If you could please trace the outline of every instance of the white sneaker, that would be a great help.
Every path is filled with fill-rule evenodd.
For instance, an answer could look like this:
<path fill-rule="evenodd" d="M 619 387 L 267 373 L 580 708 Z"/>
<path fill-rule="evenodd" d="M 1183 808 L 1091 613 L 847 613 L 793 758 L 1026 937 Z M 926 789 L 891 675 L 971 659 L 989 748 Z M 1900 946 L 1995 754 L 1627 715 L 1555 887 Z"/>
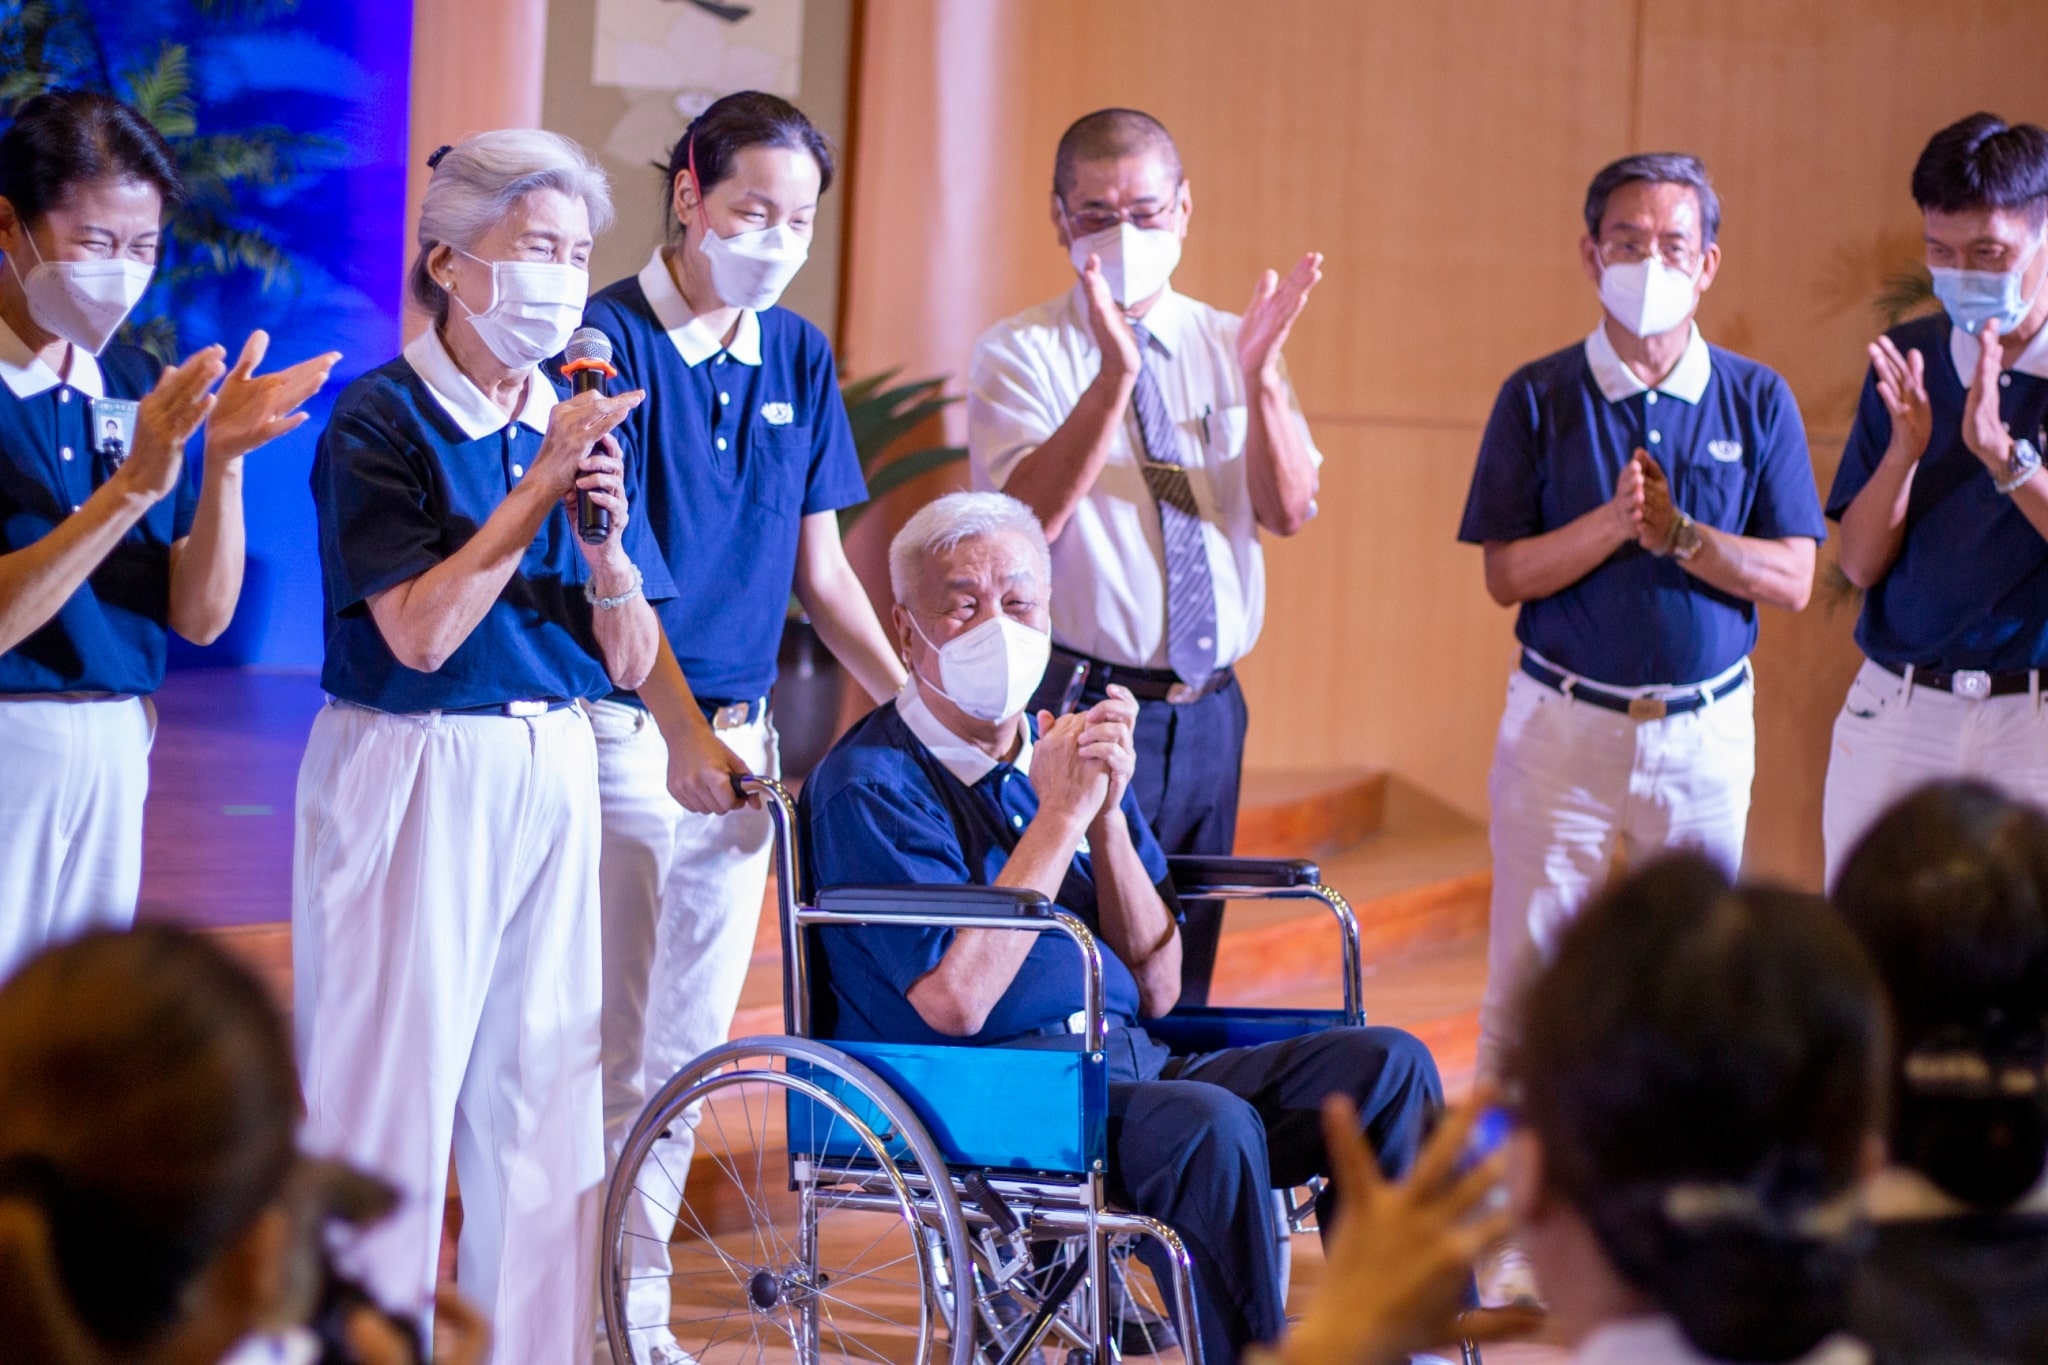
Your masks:
<path fill-rule="evenodd" d="M 697 1365 L 695 1358 L 671 1340 L 654 1345 L 648 1352 L 648 1365 Z"/>
<path fill-rule="evenodd" d="M 1479 1306 L 1484 1309 L 1516 1307 L 1545 1308 L 1532 1265 L 1520 1247 L 1511 1241 L 1499 1247 L 1476 1268 Z"/>

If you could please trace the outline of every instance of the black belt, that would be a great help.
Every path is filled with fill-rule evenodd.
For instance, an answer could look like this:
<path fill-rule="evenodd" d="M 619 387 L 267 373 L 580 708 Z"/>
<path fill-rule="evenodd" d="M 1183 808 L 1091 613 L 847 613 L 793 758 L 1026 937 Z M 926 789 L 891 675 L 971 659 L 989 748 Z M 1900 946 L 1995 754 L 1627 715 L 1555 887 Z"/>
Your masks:
<path fill-rule="evenodd" d="M 1053 645 L 1048 673 L 1065 672 L 1070 676 L 1065 701 L 1100 700 L 1111 683 L 1126 687 L 1138 701 L 1162 701 L 1178 704 L 1193 702 L 1222 689 L 1234 680 L 1234 669 L 1227 667 L 1217 669 L 1199 683 L 1187 683 L 1170 669 L 1149 669 L 1113 664 Z"/>
<path fill-rule="evenodd" d="M 457 708 L 443 708 L 440 714 L 460 716 L 500 716 L 520 718 L 546 713 L 575 706 L 576 701 L 557 698 L 527 699 Z"/>
<path fill-rule="evenodd" d="M 1993 672 L 1980 670 L 1944 671 L 1911 666 L 1910 682 L 1913 686 L 1931 688 L 1974 699 L 2032 693 L 2036 671 Z M 1902 678 L 1907 676 L 1908 666 L 1874 660 L 1885 671 Z"/>
<path fill-rule="evenodd" d="M 1746 668 L 1716 689 L 1699 686 L 1689 694 L 1669 698 L 1635 697 L 1609 691 L 1583 681 L 1572 682 L 1567 691 L 1568 676 L 1537 662 L 1525 650 L 1520 665 L 1522 672 L 1540 683 L 1571 698 L 1639 720 L 1653 720 L 1689 713 L 1731 694 L 1747 683 L 1749 674 Z"/>
<path fill-rule="evenodd" d="M 736 701 L 724 701 L 699 697 L 698 704 L 706 720 L 717 730 L 737 728 L 761 719 L 767 714 L 768 702 L 766 698 Z"/>
<path fill-rule="evenodd" d="M 1085 1031 L 1084 1012 L 1078 1010 L 1065 1019 L 1034 1027 L 1000 1041 L 1007 1042 L 1025 1038 L 1068 1036 L 1081 1036 Z M 1134 1021 L 1117 1011 L 1106 1011 L 1104 1017 L 1104 1031 L 1106 1035 L 1120 1029 L 1130 1029 Z"/>

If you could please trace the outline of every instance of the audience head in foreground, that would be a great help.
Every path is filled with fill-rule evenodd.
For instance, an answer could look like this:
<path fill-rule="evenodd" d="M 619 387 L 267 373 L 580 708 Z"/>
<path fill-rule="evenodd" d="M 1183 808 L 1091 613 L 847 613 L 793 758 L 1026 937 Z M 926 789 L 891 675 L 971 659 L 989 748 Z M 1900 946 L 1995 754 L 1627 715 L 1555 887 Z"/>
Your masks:
<path fill-rule="evenodd" d="M 1830 1359 L 1837 1346 L 1863 1230 L 1859 1184 L 1873 1163 L 1883 1119 L 1886 1030 L 1878 982 L 1853 937 L 1818 898 L 1770 888 L 1734 888 L 1706 858 L 1685 853 L 1655 862 L 1609 888 L 1578 919 L 1522 1002 L 1521 1038 L 1508 1063 L 1518 1120 L 1509 1142 L 1509 1192 L 1520 1233 L 1559 1327 L 1587 1360 L 1776 1362 Z"/>
<path fill-rule="evenodd" d="M 0 1332 L 9 1360 L 215 1362 L 245 1333 L 280 1325 L 293 1293 L 289 1250 L 295 1222 L 285 1200 L 295 1163 L 296 1081 L 283 1022 L 258 982 L 215 948 L 177 931 L 145 927 L 130 934 L 97 933 L 35 958 L 0 989 Z"/>
<path fill-rule="evenodd" d="M 1835 889 L 1836 907 L 1871 953 L 1890 997 L 1897 1039 L 1890 1132 L 1891 1165 L 1872 1186 L 1875 1243 L 1860 1278 L 1853 1325 L 1883 1360 L 1925 1360 L 1932 1354 L 1986 1361 L 2037 1359 L 2048 1332 L 2048 1044 L 2048 817 L 1982 783 L 1956 780 L 1923 787 L 1886 812 L 1850 855 Z"/>

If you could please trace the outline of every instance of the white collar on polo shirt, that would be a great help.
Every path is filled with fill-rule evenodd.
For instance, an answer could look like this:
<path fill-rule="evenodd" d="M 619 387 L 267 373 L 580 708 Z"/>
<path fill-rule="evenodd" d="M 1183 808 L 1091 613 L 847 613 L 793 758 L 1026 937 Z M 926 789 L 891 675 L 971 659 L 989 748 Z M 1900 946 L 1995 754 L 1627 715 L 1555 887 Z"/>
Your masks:
<path fill-rule="evenodd" d="M 723 338 L 693 313 L 675 285 L 661 247 L 657 248 L 637 278 L 660 325 L 687 365 L 693 368 L 723 351 L 740 363 L 752 366 L 762 365 L 761 330 L 758 312 L 743 309 L 731 346 L 724 345 Z"/>
<path fill-rule="evenodd" d="M 1958 376 L 1965 389 L 1972 387 L 1981 352 L 1979 340 L 1961 328 L 1951 325 L 1950 354 Z M 2048 324 L 2036 331 L 2018 357 L 2005 369 L 2038 378 L 2048 378 Z"/>
<path fill-rule="evenodd" d="M 951 774 L 970 787 L 979 782 L 998 766 L 997 761 L 977 746 L 957 735 L 944 725 L 921 698 L 917 676 L 913 672 L 895 700 L 899 715 L 909 729 Z M 1020 748 L 1011 764 L 1028 777 L 1033 745 L 1027 720 L 1022 729 Z"/>
<path fill-rule="evenodd" d="M 1200 336 L 1190 336 L 1190 329 L 1199 324 L 1186 298 L 1177 294 L 1170 285 L 1165 286 L 1143 318 L 1132 320 L 1134 324 L 1144 326 L 1169 359 L 1180 354 L 1185 346 L 1201 341 Z M 1092 332 L 1088 319 L 1088 299 L 1078 279 L 1070 295 L 1074 324 L 1083 331 Z"/>
<path fill-rule="evenodd" d="M 94 398 L 105 397 L 102 373 L 95 357 L 74 343 L 70 345 L 69 381 L 64 380 L 27 345 L 4 321 L 0 321 L 0 379 L 17 399 L 27 400 L 67 382 L 71 387 Z"/>
<path fill-rule="evenodd" d="M 1604 319 L 1586 339 L 1584 345 L 1586 357 L 1596 382 L 1607 401 L 1611 403 L 1651 390 L 1620 358 L 1607 334 Z M 1654 388 L 1658 392 L 1694 405 L 1699 402 L 1711 376 L 1711 353 L 1695 322 L 1684 352 L 1676 365 Z"/>
<path fill-rule="evenodd" d="M 1582 1340 L 1572 1358 L 1574 1365 L 1713 1365 L 1713 1360 L 1695 1349 L 1672 1319 L 1662 1316 L 1644 1316 L 1611 1321 L 1595 1329 Z M 1791 1365 L 1868 1365 L 1870 1354 L 1862 1344 L 1843 1334 L 1829 1337 Z"/>
<path fill-rule="evenodd" d="M 537 367 L 530 370 L 526 388 L 516 419 L 510 418 L 457 366 L 435 328 L 431 326 L 405 348 L 404 355 L 446 414 L 473 440 L 494 434 L 514 420 L 534 431 L 545 434 L 552 410 L 559 401 L 555 388 Z"/>

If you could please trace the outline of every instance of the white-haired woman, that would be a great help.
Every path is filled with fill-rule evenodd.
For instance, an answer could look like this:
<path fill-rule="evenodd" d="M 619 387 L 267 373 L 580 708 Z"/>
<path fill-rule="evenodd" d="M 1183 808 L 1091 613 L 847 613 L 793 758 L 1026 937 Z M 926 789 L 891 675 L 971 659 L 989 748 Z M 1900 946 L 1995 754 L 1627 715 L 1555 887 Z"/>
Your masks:
<path fill-rule="evenodd" d="M 604 174 L 574 142 L 542 131 L 485 132 L 439 152 L 422 207 L 410 293 L 434 323 L 397 358 L 349 386 L 321 439 L 313 473 L 327 614 L 323 687 L 332 699 L 314 723 L 298 785 L 293 936 L 298 1044 L 310 1144 L 389 1175 L 408 1196 L 400 1214 L 348 1250 L 351 1266 L 384 1302 L 427 1310 L 434 1288 L 450 1145 L 464 1198 L 460 1283 L 496 1323 L 498 1365 L 574 1360 L 590 1349 L 596 1196 L 603 1173 L 599 1074 L 598 801 L 594 745 L 583 703 L 644 679 L 657 652 L 658 627 L 633 557 L 619 446 L 610 433 L 642 395 L 567 394 L 539 364 L 559 352 L 582 314 L 592 238 L 613 216 Z M 572 508 L 579 488 L 610 511 L 612 534 L 598 545 L 579 540 Z"/>

